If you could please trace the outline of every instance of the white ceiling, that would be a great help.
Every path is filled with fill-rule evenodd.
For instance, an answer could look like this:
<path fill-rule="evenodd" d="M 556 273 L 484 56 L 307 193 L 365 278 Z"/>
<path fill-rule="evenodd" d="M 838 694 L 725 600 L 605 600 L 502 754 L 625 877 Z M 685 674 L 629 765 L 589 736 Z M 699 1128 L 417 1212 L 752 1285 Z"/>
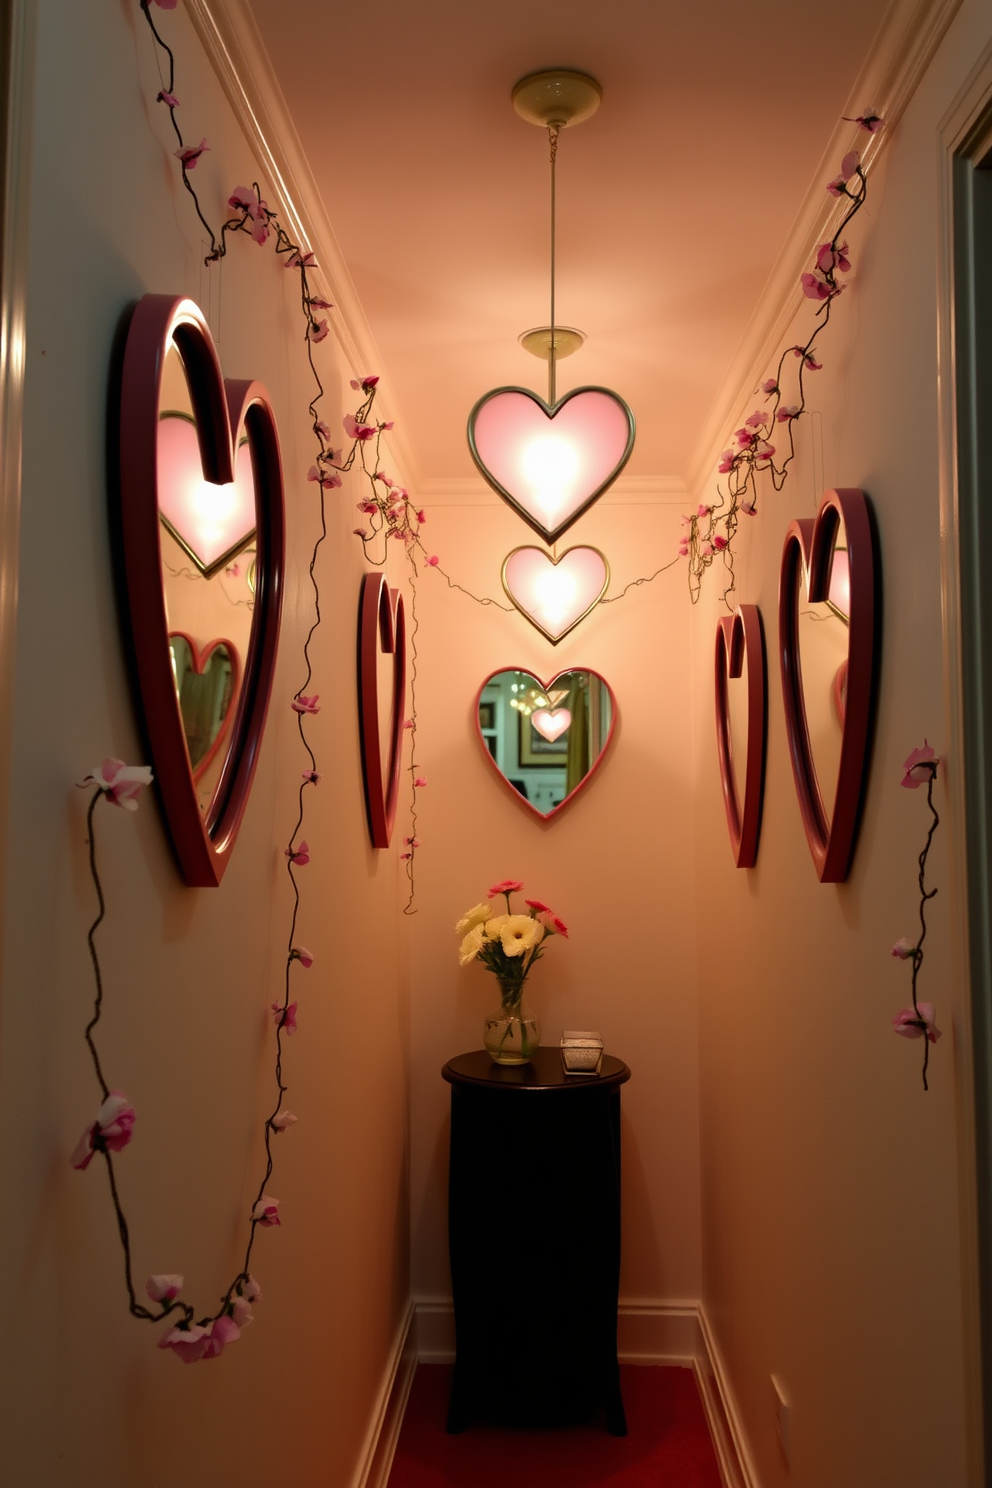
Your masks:
<path fill-rule="evenodd" d="M 714 0 L 665 5 L 653 0 L 561 0 L 541 8 L 531 0 L 371 0 L 363 7 L 313 0 L 250 0 L 256 21 L 385 363 L 391 382 L 421 473 L 429 480 L 460 478 L 474 472 L 464 436 L 467 414 L 482 391 L 519 382 L 546 393 L 546 373 L 516 342 L 519 332 L 548 320 L 548 173 L 546 135 L 519 119 L 509 102 L 512 84 L 525 73 L 557 64 L 591 72 L 604 87 L 598 114 L 562 137 L 558 160 L 558 321 L 584 329 L 589 343 L 559 370 L 559 391 L 585 383 L 605 384 L 629 400 L 639 425 L 630 474 L 682 479 L 710 411 L 887 8 L 887 0 L 833 0 L 829 7 L 806 0 Z"/>

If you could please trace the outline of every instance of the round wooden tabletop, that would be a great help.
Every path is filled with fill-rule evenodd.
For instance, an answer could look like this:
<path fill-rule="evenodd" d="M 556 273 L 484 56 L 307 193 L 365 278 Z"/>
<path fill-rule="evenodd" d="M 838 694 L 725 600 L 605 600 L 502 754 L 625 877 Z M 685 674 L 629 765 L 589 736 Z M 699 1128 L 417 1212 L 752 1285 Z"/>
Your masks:
<path fill-rule="evenodd" d="M 631 1072 L 623 1061 L 613 1056 L 604 1054 L 600 1074 L 565 1074 L 559 1046 L 541 1046 L 529 1063 L 514 1065 L 495 1064 L 486 1050 L 477 1050 L 456 1056 L 442 1068 L 442 1077 L 453 1085 L 498 1089 L 522 1089 L 548 1091 L 602 1090 L 617 1088 L 630 1078 Z"/>

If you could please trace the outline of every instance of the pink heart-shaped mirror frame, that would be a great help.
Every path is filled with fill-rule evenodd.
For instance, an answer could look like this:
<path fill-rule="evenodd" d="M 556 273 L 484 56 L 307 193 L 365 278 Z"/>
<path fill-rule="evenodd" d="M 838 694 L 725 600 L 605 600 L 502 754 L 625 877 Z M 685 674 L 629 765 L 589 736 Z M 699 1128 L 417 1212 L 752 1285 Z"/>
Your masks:
<path fill-rule="evenodd" d="M 484 679 L 476 695 L 474 707 L 475 732 L 485 757 L 496 774 L 517 801 L 541 821 L 549 822 L 580 794 L 596 774 L 606 757 L 615 731 L 618 712 L 615 694 L 603 675 L 591 668 L 576 665 L 566 668 L 554 674 L 547 683 L 528 668 L 510 665 L 506 665 L 493 671 Z M 554 696 L 555 683 L 561 678 L 575 672 L 581 672 L 597 677 L 609 696 L 611 707 L 611 713 L 609 730 L 597 757 L 581 780 L 567 796 L 547 813 L 541 811 L 515 789 L 498 765 L 487 744 L 479 720 L 479 706 L 486 687 L 496 677 L 507 671 L 515 672 L 532 679 L 550 699 Z"/>
<path fill-rule="evenodd" d="M 224 380 L 211 334 L 198 307 L 189 299 L 168 295 L 145 295 L 131 313 L 119 368 L 119 425 L 110 447 L 117 455 L 114 512 L 132 660 L 151 760 L 169 834 L 186 884 L 198 887 L 217 887 L 226 871 L 246 807 L 264 730 L 278 646 L 284 569 L 284 504 L 281 462 L 275 417 L 265 388 L 258 381 Z M 170 660 L 168 620 L 162 582 L 157 447 L 161 377 L 167 353 L 174 346 L 182 360 L 196 419 L 204 479 L 224 485 L 235 481 L 236 440 L 243 425 L 251 446 L 259 543 L 252 631 L 235 717 L 228 732 L 226 757 L 208 814 L 200 813 Z"/>
<path fill-rule="evenodd" d="M 530 389 L 515 387 L 502 387 L 484 394 L 473 407 L 468 422 L 468 443 L 474 461 L 486 481 L 517 514 L 550 545 L 578 520 L 615 480 L 627 463 L 634 445 L 635 425 L 633 414 L 627 404 L 609 389 L 590 386 L 573 389 L 551 405 Z M 566 410 L 564 419 L 575 423 L 574 433 L 577 438 L 591 440 L 596 418 L 582 418 L 580 408 L 582 398 L 595 398 L 601 422 L 603 408 L 602 399 L 606 399 L 609 412 L 619 411 L 620 419 L 616 421 L 615 450 L 598 459 L 598 468 L 587 489 L 582 489 L 567 508 L 563 519 L 549 528 L 508 485 L 509 469 L 502 469 L 503 480 L 491 470 L 486 458 L 506 462 L 507 430 L 487 427 L 500 400 L 511 400 L 517 415 L 529 417 L 526 403 L 520 404 L 519 399 L 529 400 L 551 425 Z M 480 418 L 484 418 L 483 429 L 479 429 Z M 587 404 L 587 412 L 592 415 L 592 406 Z M 508 401 L 504 406 L 509 411 L 512 406 Z"/>
<path fill-rule="evenodd" d="M 605 556 L 597 549 L 587 545 L 580 545 L 566 549 L 558 558 L 537 547 L 523 546 L 514 549 L 503 562 L 501 580 L 505 593 L 515 608 L 555 646 L 580 623 L 599 604 L 610 583 L 610 568 Z M 581 591 L 574 609 L 566 614 L 561 628 L 553 630 L 543 624 L 528 602 L 528 596 L 522 592 L 524 587 L 542 572 L 542 565 L 565 572 L 571 569 L 576 570 L 575 582 Z"/>
<path fill-rule="evenodd" d="M 382 573 L 364 574 L 360 594 L 358 636 L 359 717 L 364 788 L 370 837 L 373 847 L 389 848 L 396 812 L 399 788 L 406 689 L 406 634 L 403 598 L 398 590 L 390 589 Z M 380 650 L 393 658 L 388 759 L 384 753 L 380 728 L 378 654 Z"/>
<path fill-rule="evenodd" d="M 729 835 L 737 867 L 750 868 L 756 864 L 763 799 L 766 746 L 767 705 L 767 676 L 763 626 L 759 608 L 754 605 L 740 605 L 731 616 L 724 616 L 718 621 L 715 644 L 715 694 L 717 747 Z M 747 670 L 747 741 L 743 773 L 743 801 L 738 793 L 731 739 L 728 680 L 742 677 L 745 663 Z"/>
<path fill-rule="evenodd" d="M 876 611 L 878 588 L 878 553 L 871 513 L 864 493 L 858 488 L 841 488 L 826 492 L 814 519 L 796 519 L 790 525 L 784 538 L 779 585 L 779 650 L 786 728 L 798 801 L 809 848 L 820 882 L 844 882 L 850 869 L 866 786 L 876 693 L 879 634 Z M 812 755 L 803 689 L 798 630 L 800 596 L 804 585 L 811 604 L 828 599 L 833 542 L 842 519 L 846 536 L 850 577 L 849 645 L 846 701 L 834 807 L 828 819 Z"/>

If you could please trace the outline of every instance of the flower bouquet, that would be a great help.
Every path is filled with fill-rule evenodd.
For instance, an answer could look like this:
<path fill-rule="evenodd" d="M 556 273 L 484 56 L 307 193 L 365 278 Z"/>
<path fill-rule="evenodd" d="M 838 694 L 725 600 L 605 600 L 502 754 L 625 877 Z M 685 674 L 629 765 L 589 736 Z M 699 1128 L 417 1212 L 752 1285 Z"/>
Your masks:
<path fill-rule="evenodd" d="M 462 937 L 459 963 L 464 966 L 475 960 L 482 962 L 497 978 L 501 1000 L 501 1006 L 486 1019 L 484 1044 L 495 1063 L 520 1064 L 529 1062 L 540 1043 L 540 1024 L 523 1005 L 524 987 L 531 968 L 542 955 L 548 938 L 554 935 L 568 936 L 567 927 L 547 906 L 538 900 L 525 900 L 529 913 L 516 915 L 511 909 L 510 896 L 523 890 L 523 883 L 506 879 L 490 888 L 487 900 L 470 909 L 456 924 L 456 934 Z M 507 911 L 499 913 L 491 902 L 503 895 Z"/>

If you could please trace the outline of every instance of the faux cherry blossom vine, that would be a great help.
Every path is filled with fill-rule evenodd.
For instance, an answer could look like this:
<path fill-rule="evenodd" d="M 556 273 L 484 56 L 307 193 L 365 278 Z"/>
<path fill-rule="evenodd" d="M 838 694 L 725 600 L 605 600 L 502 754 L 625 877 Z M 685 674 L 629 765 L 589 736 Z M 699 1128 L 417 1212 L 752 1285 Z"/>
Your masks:
<path fill-rule="evenodd" d="M 103 1100 L 93 1121 L 84 1131 L 70 1159 L 73 1169 L 85 1170 L 96 1155 L 105 1162 L 124 1258 L 124 1274 L 130 1314 L 137 1319 L 154 1323 L 173 1319 L 173 1326 L 160 1336 L 158 1347 L 170 1350 L 185 1363 L 218 1357 L 226 1345 L 239 1340 L 242 1330 L 253 1320 L 252 1303 L 261 1299 L 261 1290 L 249 1270 L 257 1229 L 280 1226 L 279 1201 L 265 1191 L 273 1170 L 271 1139 L 294 1124 L 298 1118 L 281 1104 L 287 1089 L 282 1076 L 282 1037 L 296 1031 L 296 1003 L 289 1004 L 290 971 L 295 961 L 308 968 L 314 959 L 304 947 L 289 946 L 286 967 L 286 988 L 283 1002 L 271 1005 L 276 1023 L 275 1102 L 264 1128 L 265 1172 L 248 1217 L 249 1231 L 242 1267 L 221 1298 L 216 1311 L 197 1318 L 194 1306 L 182 1297 L 183 1277 L 175 1273 L 150 1275 L 144 1288 L 153 1308 L 139 1300 L 135 1285 L 129 1227 L 117 1183 L 114 1158 L 132 1143 L 137 1112 L 122 1090 L 109 1087 L 94 1036 L 102 1015 L 104 995 L 103 977 L 95 937 L 107 910 L 96 858 L 95 813 L 100 799 L 132 812 L 137 809 L 139 793 L 153 780 L 148 766 L 131 766 L 109 757 L 80 784 L 95 787 L 86 813 L 89 865 L 99 910 L 86 935 L 95 983 L 93 1011 L 84 1033 Z M 308 862 L 302 842 L 295 857 L 298 862 Z M 295 909 L 291 934 L 295 932 Z"/>
<path fill-rule="evenodd" d="M 785 348 L 774 373 L 760 385 L 765 405 L 754 410 L 736 430 L 716 469 L 727 481 L 717 486 L 717 501 L 699 504 L 695 514 L 684 516 L 678 556 L 688 558 L 688 579 L 691 601 L 698 602 L 705 573 L 719 557 L 723 561 L 727 580 L 723 596 L 725 604 L 735 587 L 733 544 L 741 516 L 754 516 L 758 505 L 758 475 L 766 474 L 777 492 L 784 488 L 795 453 L 795 425 L 806 409 L 806 376 L 823 368 L 816 349 L 817 339 L 828 324 L 835 301 L 846 286 L 840 277 L 849 273 L 852 266 L 845 232 L 867 199 L 867 179 L 858 149 L 847 152 L 837 175 L 825 186 L 828 193 L 848 204 L 832 237 L 818 246 L 812 268 L 801 276 L 802 293 L 818 306 L 811 332 L 804 343 Z M 872 109 L 850 121 L 872 136 L 881 130 L 885 121 Z"/>
<path fill-rule="evenodd" d="M 931 821 L 925 842 L 918 859 L 918 878 L 920 897 L 919 914 L 920 930 L 915 943 L 904 937 L 897 941 L 890 952 L 893 957 L 910 962 L 912 975 L 912 1007 L 900 1011 L 893 1020 L 894 1033 L 909 1039 L 924 1038 L 922 1076 L 924 1090 L 928 1090 L 927 1073 L 930 1047 L 941 1035 L 935 1023 L 935 1009 L 932 1003 L 918 1000 L 917 985 L 924 958 L 923 944 L 927 933 L 926 904 L 938 893 L 936 888 L 927 890 L 925 880 L 926 864 L 932 841 L 939 822 L 939 816 L 933 802 L 933 787 L 940 761 L 925 739 L 923 746 L 913 750 L 904 763 L 901 784 L 904 788 L 916 790 L 925 784 Z"/>

